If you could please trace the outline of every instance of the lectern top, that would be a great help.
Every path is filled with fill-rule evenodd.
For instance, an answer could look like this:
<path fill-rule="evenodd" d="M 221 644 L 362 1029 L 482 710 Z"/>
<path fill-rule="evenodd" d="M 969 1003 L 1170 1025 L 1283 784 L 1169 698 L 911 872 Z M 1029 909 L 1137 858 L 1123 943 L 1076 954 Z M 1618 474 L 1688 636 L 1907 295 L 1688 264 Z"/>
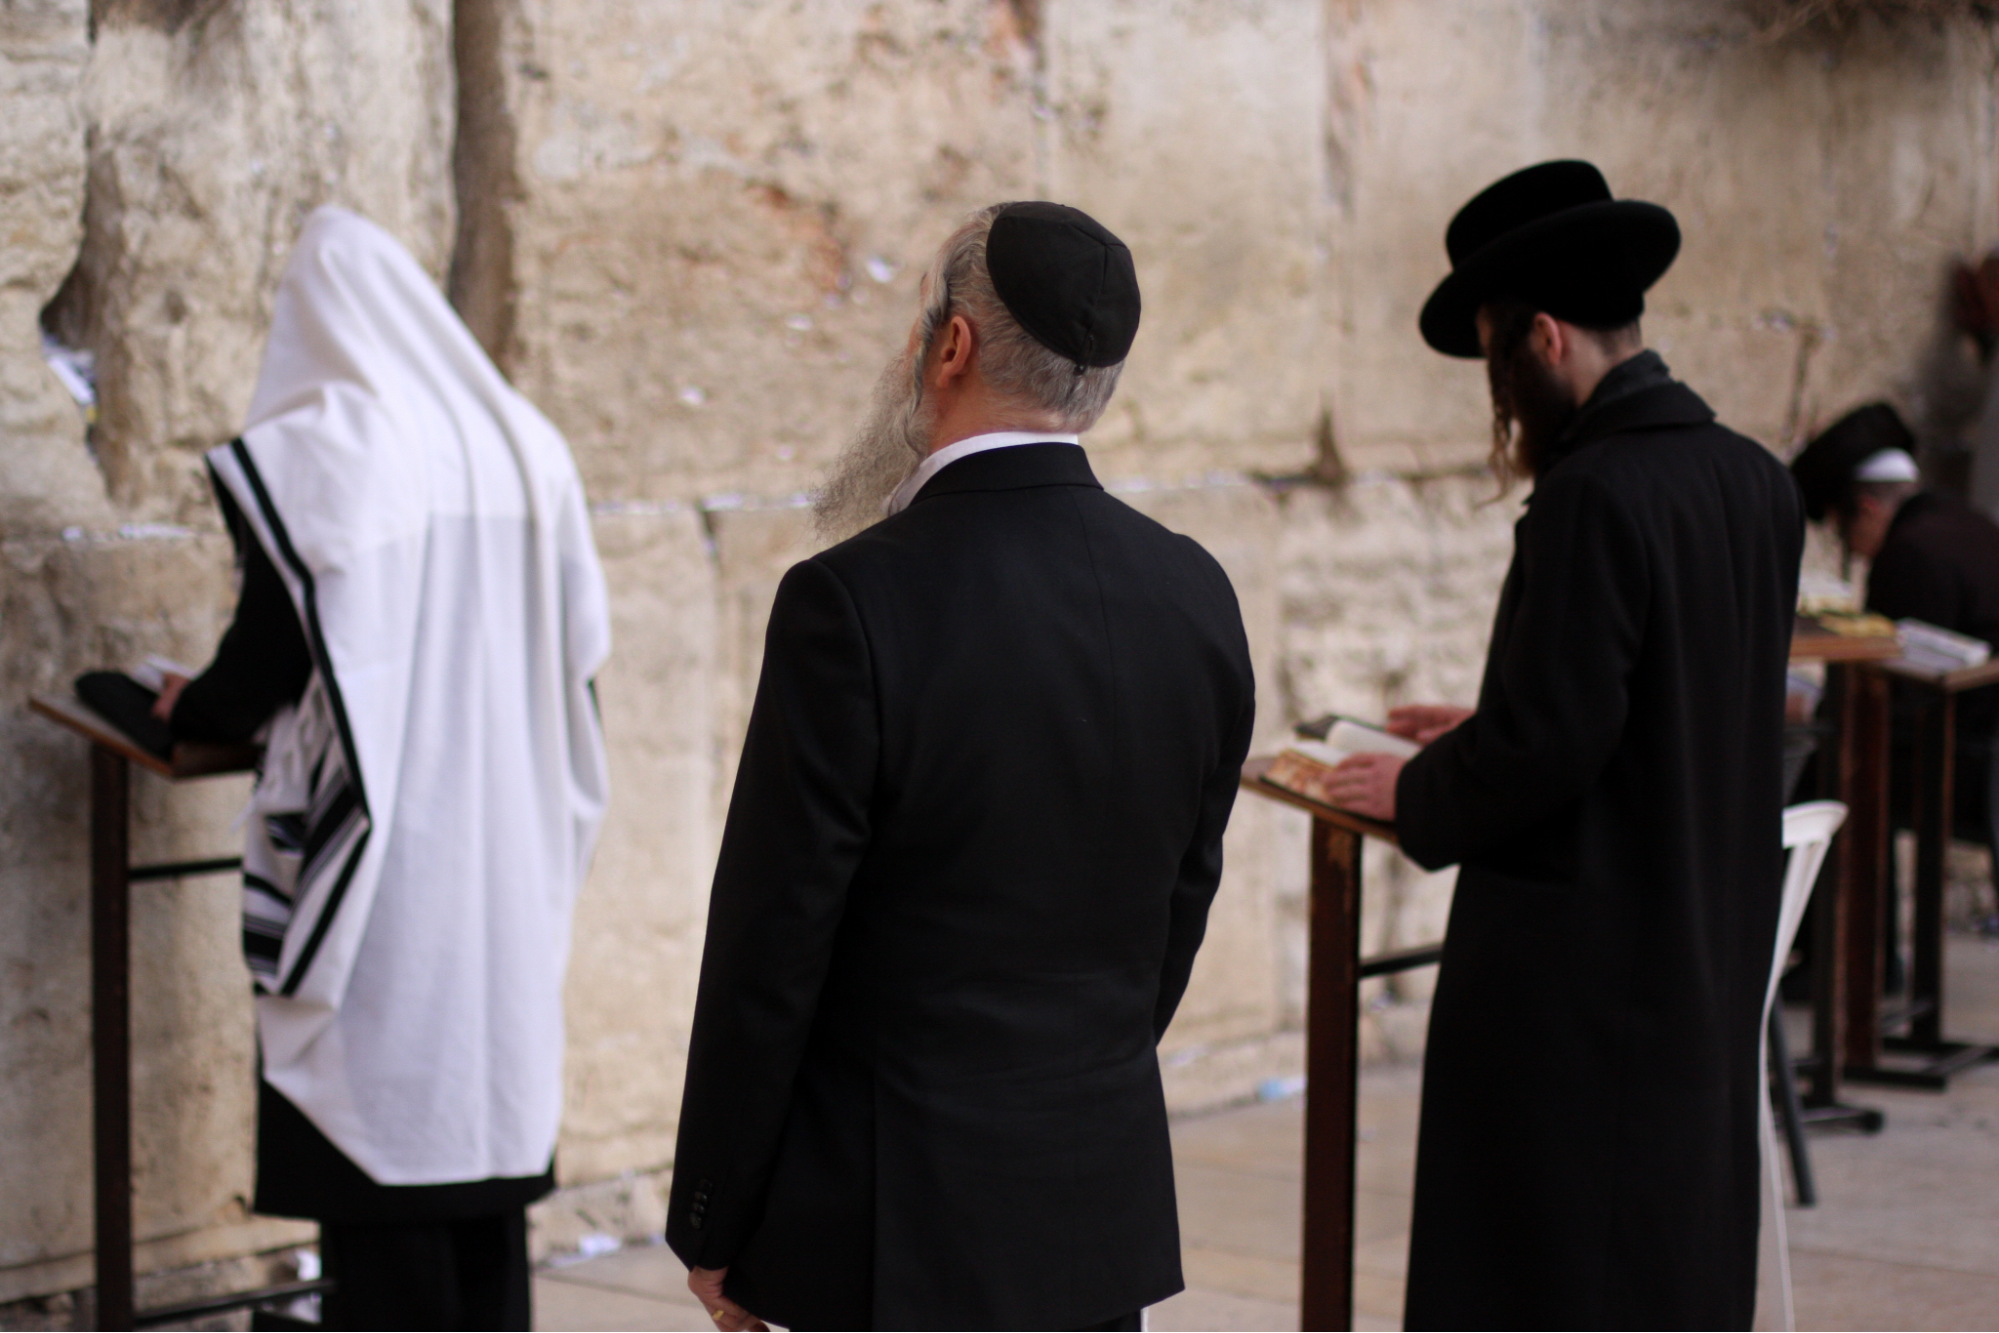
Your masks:
<path fill-rule="evenodd" d="M 1343 829 L 1395 845 L 1398 841 L 1393 825 L 1360 816 L 1349 811 L 1308 798 L 1263 780 L 1263 776 L 1272 762 L 1272 756 L 1254 756 L 1246 761 L 1242 773 L 1241 784 L 1243 788 L 1266 798 L 1292 806 Z"/>
<path fill-rule="evenodd" d="M 1905 659 L 1893 659 L 1878 664 L 1880 670 L 1902 678 L 1918 681 L 1948 693 L 1955 693 L 1999 683 L 1999 657 L 1980 665 L 1949 670 L 1942 670 Z"/>
<path fill-rule="evenodd" d="M 144 749 L 108 720 L 80 700 L 60 695 L 35 695 L 30 702 L 31 710 L 155 773 L 172 780 L 251 771 L 261 755 L 260 747 L 250 745 L 228 745 L 182 742 L 175 744 L 171 763 Z"/>

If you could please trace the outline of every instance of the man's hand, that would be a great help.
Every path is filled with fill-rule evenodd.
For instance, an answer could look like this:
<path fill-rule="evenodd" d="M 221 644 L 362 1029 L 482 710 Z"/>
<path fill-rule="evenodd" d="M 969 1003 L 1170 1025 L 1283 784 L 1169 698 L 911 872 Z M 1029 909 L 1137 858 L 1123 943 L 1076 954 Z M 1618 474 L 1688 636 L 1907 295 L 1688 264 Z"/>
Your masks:
<path fill-rule="evenodd" d="M 1411 705 L 1390 709 L 1385 728 L 1389 733 L 1425 746 L 1472 716 L 1474 710 L 1450 705 Z"/>
<path fill-rule="evenodd" d="M 1350 756 L 1335 768 L 1331 777 L 1330 796 L 1333 804 L 1365 817 L 1392 823 L 1395 817 L 1397 780 L 1406 761 L 1400 757 L 1376 753 L 1363 753 Z"/>
<path fill-rule="evenodd" d="M 177 673 L 168 672 L 163 674 L 162 687 L 151 710 L 153 716 L 163 721 L 170 721 L 173 710 L 182 692 L 189 682 L 189 678 Z"/>
<path fill-rule="evenodd" d="M 697 1267 L 689 1270 L 688 1287 L 701 1303 L 716 1327 L 726 1333 L 748 1330 L 752 1333 L 767 1333 L 767 1325 L 724 1294 L 723 1289 L 727 1268 L 709 1270 Z"/>

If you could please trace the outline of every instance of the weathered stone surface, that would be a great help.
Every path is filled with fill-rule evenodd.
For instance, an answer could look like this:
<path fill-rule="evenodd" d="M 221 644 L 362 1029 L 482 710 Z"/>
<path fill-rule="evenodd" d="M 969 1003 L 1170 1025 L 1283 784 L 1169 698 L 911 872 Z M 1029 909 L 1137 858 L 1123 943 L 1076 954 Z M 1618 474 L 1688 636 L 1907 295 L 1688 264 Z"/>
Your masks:
<path fill-rule="evenodd" d="M 1676 211 L 1686 236 L 1682 258 L 1651 296 L 1647 325 L 1654 344 L 1738 429 L 1781 449 L 1865 397 L 1890 393 L 1943 431 L 1961 406 L 1962 357 L 1941 320 L 1948 260 L 1992 242 L 1999 210 L 1991 104 L 1992 29 L 1970 22 L 1856 23 L 1841 34 L 1805 33 L 1778 44 L 1759 40 L 1739 7 L 1646 0 L 1470 0 L 1445 14 L 1406 6 L 1333 5 L 1328 24 L 1335 402 L 1339 444 L 1349 466 L 1419 470 L 1477 461 L 1485 436 L 1482 374 L 1430 354 L 1414 330 L 1420 303 L 1447 268 L 1441 233 L 1454 208 L 1510 167 L 1557 156 L 1585 156 L 1601 165 L 1617 194 L 1656 200 Z"/>
<path fill-rule="evenodd" d="M 613 594 L 614 653 L 597 685 L 610 747 L 613 799 L 589 880 L 578 903 L 568 989 L 567 1099 L 558 1163 L 563 1182 L 601 1180 L 629 1169 L 669 1164 L 700 956 L 714 840 L 714 789 L 718 739 L 714 729 L 719 649 L 717 583 L 699 513 L 684 506 L 662 511 L 600 514 L 594 530 Z"/>
<path fill-rule="evenodd" d="M 241 0 L 230 5 L 117 7 L 97 31 L 84 96 L 92 144 L 84 247 L 53 315 L 66 340 L 97 352 L 101 412 L 95 440 L 111 493 L 126 513 L 183 522 L 212 521 L 198 455 L 238 430 L 253 388 L 273 290 L 298 228 L 314 206 L 335 201 L 370 216 L 403 241 L 432 273 L 442 273 L 453 232 L 450 150 L 453 101 L 449 0 L 410 0 L 358 9 L 288 0 Z"/>
<path fill-rule="evenodd" d="M 0 438 L 6 450 L 4 481 L 0 481 L 0 534 L 19 538 L 32 532 L 53 533 L 66 524 L 87 521 L 105 527 L 111 518 L 82 445 L 83 423 L 77 408 L 42 361 L 38 313 L 63 280 L 79 241 L 87 151 L 79 92 L 88 53 L 86 0 L 45 0 L 0 8 L 0 135 Z"/>
<path fill-rule="evenodd" d="M 1038 5 L 1049 119 L 1041 134 L 1047 164 L 1040 189 L 1097 213 L 1132 246 L 1146 302 L 1144 322 L 1117 399 L 1091 439 L 1104 473 L 1184 482 L 1216 469 L 1280 473 L 1300 470 L 1312 460 L 1325 371 L 1319 326 L 1322 310 L 1323 164 L 1319 145 L 1324 83 L 1317 5 L 1283 3 L 1064 2 Z"/>
<path fill-rule="evenodd" d="M 730 0 L 664 7 L 631 0 L 570 0 L 536 9 L 518 41 L 520 171 L 527 198 L 514 214 L 520 300 L 518 380 L 570 435 L 594 492 L 617 499 L 683 497 L 747 488 L 766 497 L 809 486 L 858 416 L 877 371 L 902 344 L 922 263 L 957 218 L 978 205 L 1031 189 L 1032 104 L 1028 57 L 1007 6 L 959 0 L 947 4 L 789 7 Z"/>

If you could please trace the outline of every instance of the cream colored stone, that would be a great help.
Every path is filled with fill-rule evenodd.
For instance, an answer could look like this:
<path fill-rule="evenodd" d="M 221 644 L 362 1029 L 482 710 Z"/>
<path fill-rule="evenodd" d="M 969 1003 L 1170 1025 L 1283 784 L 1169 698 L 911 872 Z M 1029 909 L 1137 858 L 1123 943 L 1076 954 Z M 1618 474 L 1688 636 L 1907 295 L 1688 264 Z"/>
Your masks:
<path fill-rule="evenodd" d="M 42 361 L 39 311 L 61 283 L 80 238 L 86 152 L 80 89 L 88 53 L 85 0 L 47 0 L 8 8 L 0 16 L 0 103 L 7 111 L 0 123 L 0 438 L 6 448 L 5 479 L 0 485 L 0 534 L 15 538 L 53 532 L 80 521 L 108 527 L 110 516 L 83 444 L 81 412 Z"/>
<path fill-rule="evenodd" d="M 613 595 L 613 655 L 596 686 L 610 747 L 612 798 L 589 879 L 578 902 L 567 993 L 567 1098 L 558 1163 L 563 1182 L 602 1180 L 631 1169 L 661 1167 L 670 1161 L 698 969 L 715 835 L 712 808 L 717 746 L 713 730 L 719 654 L 716 580 L 699 513 L 685 506 L 661 512 L 614 513 L 599 516 L 594 531 Z"/>
<path fill-rule="evenodd" d="M 532 6 L 526 18 L 519 106 L 521 170 L 527 197 L 515 216 L 521 302 L 519 379 L 577 444 L 589 484 L 604 496 L 662 498 L 744 489 L 767 498 L 809 486 L 859 416 L 877 372 L 900 347 L 914 313 L 917 280 L 932 251 L 962 214 L 995 199 L 1031 193 L 1032 101 L 1028 62 L 1005 6 L 962 0 L 940 5 L 784 6 L 729 0 L 666 7 L 633 0 L 563 0 Z"/>
<path fill-rule="evenodd" d="M 1041 190 L 1096 214 L 1134 248 L 1146 312 L 1118 398 L 1092 438 L 1105 474 L 1182 481 L 1218 469 L 1280 473 L 1302 470 L 1313 458 L 1323 367 L 1319 332 L 1323 178 L 1318 126 L 1325 91 L 1317 5 L 1301 4 L 1067 2 L 1040 5 L 1048 118 L 1041 132 L 1047 167 Z"/>
<path fill-rule="evenodd" d="M 92 50 L 85 95 L 92 145 L 84 248 L 59 306 L 57 325 L 77 344 L 97 351 L 101 413 L 95 442 L 113 495 L 130 514 L 186 522 L 213 521 L 198 454 L 239 430 L 255 379 L 273 290 L 300 223 L 319 203 L 338 202 L 370 216 L 403 241 L 433 274 L 444 270 L 454 217 L 449 163 L 452 96 L 449 0 L 403 0 L 356 10 L 287 0 L 243 0 L 201 9 L 183 24 L 181 7 L 121 6 L 101 25 Z"/>

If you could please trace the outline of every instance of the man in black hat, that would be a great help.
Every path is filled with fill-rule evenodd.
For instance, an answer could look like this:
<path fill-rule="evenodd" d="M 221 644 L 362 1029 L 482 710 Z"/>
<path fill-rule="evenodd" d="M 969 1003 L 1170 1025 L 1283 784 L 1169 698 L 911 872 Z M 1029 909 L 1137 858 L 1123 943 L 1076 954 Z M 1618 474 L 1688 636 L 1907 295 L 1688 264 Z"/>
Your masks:
<path fill-rule="evenodd" d="M 1922 487 L 1914 455 L 1915 437 L 1892 406 L 1877 402 L 1853 410 L 1809 443 L 1790 463 L 1811 521 L 1832 523 L 1848 553 L 1869 561 L 1866 608 L 1895 620 L 1914 618 L 1999 647 L 1999 524 L 1959 499 Z M 1999 728 L 1999 686 L 1962 693 L 1956 707 L 1954 822 L 1958 836 L 1999 847 L 1999 782 L 1994 782 L 1995 728 Z M 1910 818 L 1915 699 L 1908 689 L 1897 691 L 1891 790 L 1898 821 Z M 1890 988 L 1900 988 L 1897 915 L 1891 894 L 1885 918 Z"/>
<path fill-rule="evenodd" d="M 1110 232 L 1076 209 L 1031 202 L 981 210 L 947 240 L 928 276 L 907 351 L 882 377 L 874 409 L 819 502 L 821 523 L 836 532 L 872 526 L 790 570 L 780 586 L 714 883 L 669 1207 L 668 1238 L 718 1327 L 897 1328 L 1139 1328 L 1139 1311 L 1182 1288 L 1170 1147 L 1155 1048 L 1184 991 L 1221 871 L 1222 840 L 1253 723 L 1253 681 L 1239 610 L 1224 571 L 1201 549 L 1104 494 L 1076 437 L 1104 411 L 1137 328 L 1140 301 L 1130 253 Z"/>
<path fill-rule="evenodd" d="M 1427 1044 L 1405 1322 L 1408 1328 L 1748 1328 L 1754 1304 L 1758 1202 L 1759 1029 L 1779 907 L 1783 698 L 1803 530 L 1795 487 L 1768 451 L 1727 429 L 1639 338 L 1644 293 L 1676 256 L 1679 230 L 1664 208 L 1614 199 L 1589 163 L 1553 161 L 1500 180 L 1460 211 L 1446 234 L 1453 270 L 1423 310 L 1422 333 L 1437 351 L 1488 360 L 1500 471 L 1534 482 L 1501 596 L 1477 709 L 1414 708 L 1392 714 L 1393 728 L 1426 746 L 1406 763 L 1369 755 L 1344 767 L 1342 798 L 1365 813 L 1393 818 L 1403 850 L 1426 868 L 1460 865 Z"/>

